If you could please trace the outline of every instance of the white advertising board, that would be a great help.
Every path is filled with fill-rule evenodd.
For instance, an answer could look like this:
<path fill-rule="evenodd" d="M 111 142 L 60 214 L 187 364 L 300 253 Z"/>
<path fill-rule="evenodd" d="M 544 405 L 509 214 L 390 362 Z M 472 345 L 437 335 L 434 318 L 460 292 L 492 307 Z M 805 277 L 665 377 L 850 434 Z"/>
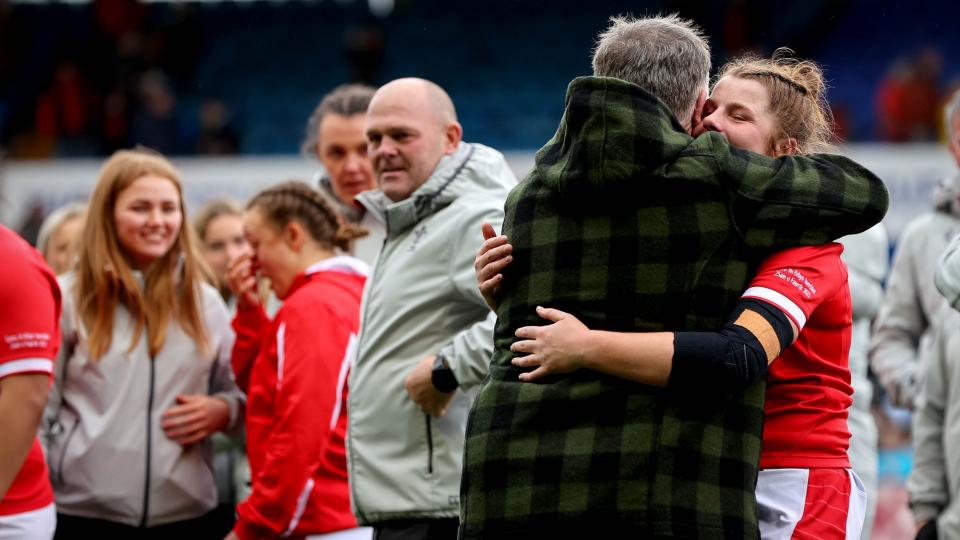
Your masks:
<path fill-rule="evenodd" d="M 936 181 L 946 176 L 957 174 L 957 169 L 946 150 L 940 145 L 885 145 L 866 144 L 845 146 L 841 151 L 878 174 L 888 185 L 891 195 L 891 208 L 885 220 L 892 241 L 896 240 L 904 225 L 911 219 L 931 209 L 931 197 Z M 17 229 L 35 207 L 48 212 L 68 202 L 86 199 L 96 178 L 102 159 L 80 159 L 76 160 L 8 161 L 0 169 L 0 222 Z M 182 175 L 189 210 L 194 209 L 205 201 L 217 196 L 227 196 L 243 201 L 261 188 L 276 182 L 289 179 L 311 180 L 318 166 L 298 156 L 275 157 L 199 158 L 173 158 Z M 519 178 L 523 177 L 533 164 L 533 152 L 509 152 L 506 158 Z"/>

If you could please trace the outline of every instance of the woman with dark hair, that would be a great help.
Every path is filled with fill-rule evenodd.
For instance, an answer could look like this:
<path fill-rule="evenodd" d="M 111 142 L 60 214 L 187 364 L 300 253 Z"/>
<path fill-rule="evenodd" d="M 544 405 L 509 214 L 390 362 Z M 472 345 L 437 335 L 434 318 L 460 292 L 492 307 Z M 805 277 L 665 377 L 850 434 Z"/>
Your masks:
<path fill-rule="evenodd" d="M 317 174 L 317 183 L 322 193 L 347 222 L 362 225 L 369 233 L 354 244 L 352 254 L 369 264 L 373 263 L 385 236 L 385 224 L 354 201 L 357 194 L 377 187 L 370 161 L 367 155 L 367 141 L 364 131 L 366 111 L 376 89 L 362 84 L 346 84 L 338 87 L 324 96 L 308 120 L 305 139 L 302 145 L 302 154 L 318 159 L 324 169 Z"/>

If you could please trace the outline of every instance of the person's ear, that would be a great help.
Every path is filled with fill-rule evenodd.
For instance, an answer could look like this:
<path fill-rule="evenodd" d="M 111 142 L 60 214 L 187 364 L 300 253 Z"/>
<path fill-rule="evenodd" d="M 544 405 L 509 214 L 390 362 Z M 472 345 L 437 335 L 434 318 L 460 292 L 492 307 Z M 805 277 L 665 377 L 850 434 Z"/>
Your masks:
<path fill-rule="evenodd" d="M 457 148 L 462 139 L 463 130 L 461 125 L 457 122 L 452 122 L 446 125 L 444 136 L 444 152 L 447 154 L 452 154 Z"/>
<path fill-rule="evenodd" d="M 690 133 L 696 136 L 698 134 L 703 131 L 702 127 L 703 113 L 703 109 L 708 96 L 707 95 L 707 90 L 705 87 L 700 89 L 690 121 Z"/>
<path fill-rule="evenodd" d="M 298 253 L 301 249 L 306 239 L 306 232 L 303 227 L 299 222 L 292 220 L 284 227 L 283 234 L 284 241 L 291 250 Z"/>
<path fill-rule="evenodd" d="M 786 155 L 795 155 L 799 153 L 799 147 L 795 138 L 791 137 L 785 137 L 776 141 L 774 145 L 774 156 L 779 157 Z"/>

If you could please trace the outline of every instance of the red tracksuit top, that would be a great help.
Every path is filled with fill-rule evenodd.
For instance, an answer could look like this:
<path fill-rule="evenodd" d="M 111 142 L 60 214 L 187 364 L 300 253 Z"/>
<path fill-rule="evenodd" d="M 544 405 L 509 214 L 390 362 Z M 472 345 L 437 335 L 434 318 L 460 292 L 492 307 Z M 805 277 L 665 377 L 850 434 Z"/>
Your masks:
<path fill-rule="evenodd" d="M 233 351 L 232 362 L 238 385 L 247 393 L 246 431 L 252 486 L 250 496 L 237 507 L 238 518 L 234 530 L 242 540 L 327 533 L 358 526 L 351 511 L 345 450 L 347 389 L 346 381 L 359 324 L 361 296 L 367 273 L 367 266 L 356 258 L 342 256 L 320 261 L 295 278 L 283 305 L 271 322 L 262 308 L 239 309 L 233 323 L 237 336 Z"/>

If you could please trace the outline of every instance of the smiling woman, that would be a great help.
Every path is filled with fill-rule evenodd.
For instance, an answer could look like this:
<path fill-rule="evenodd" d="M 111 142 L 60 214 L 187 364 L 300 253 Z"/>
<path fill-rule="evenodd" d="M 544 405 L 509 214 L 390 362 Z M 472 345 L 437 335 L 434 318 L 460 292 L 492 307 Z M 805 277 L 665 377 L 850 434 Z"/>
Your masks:
<path fill-rule="evenodd" d="M 747 56 L 732 61 L 724 65 L 703 110 L 702 130 L 720 132 L 736 147 L 775 157 L 792 154 L 806 154 L 827 151 L 833 137 L 831 112 L 825 96 L 825 84 L 822 71 L 816 63 L 791 57 L 792 50 L 780 47 L 770 59 Z M 695 130 L 695 136 L 703 131 Z"/>
<path fill-rule="evenodd" d="M 171 179 L 154 174 L 147 174 L 135 180 L 125 189 L 119 193 L 115 207 L 115 216 L 118 240 L 133 268 L 143 271 L 149 268 L 152 263 L 167 253 L 175 242 L 183 221 L 183 213 L 180 206 L 179 191 Z"/>
<path fill-rule="evenodd" d="M 59 280 L 63 293 L 62 340 L 54 388 L 46 415 L 45 428 L 58 513 L 56 538 L 107 537 L 167 538 L 187 531 L 186 536 L 222 537 L 230 528 L 210 514 L 217 501 L 209 459 L 211 433 L 239 426 L 245 400 L 230 376 L 229 353 L 233 340 L 226 309 L 217 291 L 203 281 L 207 272 L 197 250 L 192 228 L 183 226 L 184 209 L 180 177 L 171 163 L 160 155 L 144 150 L 118 151 L 104 164 L 93 192 L 76 267 Z"/>

